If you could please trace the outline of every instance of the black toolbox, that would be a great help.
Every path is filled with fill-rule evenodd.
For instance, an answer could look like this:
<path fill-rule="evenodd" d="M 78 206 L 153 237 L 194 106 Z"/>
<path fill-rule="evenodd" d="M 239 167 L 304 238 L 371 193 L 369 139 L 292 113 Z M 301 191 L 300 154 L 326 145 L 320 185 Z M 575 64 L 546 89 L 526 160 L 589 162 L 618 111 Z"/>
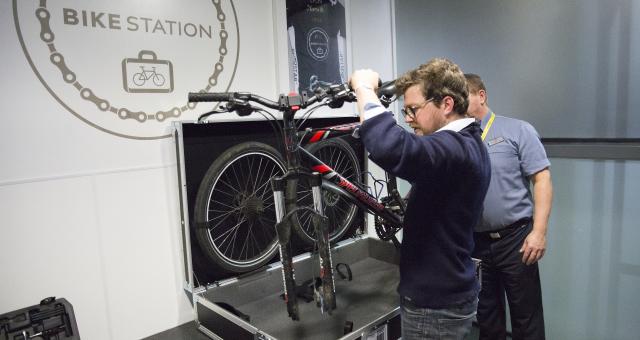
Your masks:
<path fill-rule="evenodd" d="M 277 261 L 251 273 L 229 276 L 218 276 L 214 273 L 208 273 L 190 229 L 190 219 L 193 215 L 193 203 L 198 184 L 207 166 L 225 149 L 232 145 L 249 140 L 254 140 L 273 145 L 275 140 L 267 122 L 241 121 L 215 123 L 173 122 L 180 203 L 182 250 L 184 269 L 184 289 L 192 299 L 196 324 L 201 331 L 213 339 L 400 339 L 399 297 L 395 289 L 399 281 L 398 252 L 391 243 L 377 240 L 360 234 L 340 241 L 332 250 L 333 266 L 343 263 L 351 269 L 352 281 L 335 272 L 335 280 L 337 309 L 330 314 L 322 314 L 314 301 L 306 302 L 299 298 L 300 321 L 293 321 L 288 317 L 286 305 L 282 298 L 282 279 L 281 264 Z M 295 278 L 298 285 L 317 276 L 317 255 L 302 251 L 294 258 Z M 318 119 L 320 126 L 349 123 L 357 120 L 357 116 L 340 118 Z M 364 161 L 364 153 L 360 145 L 360 155 Z M 362 226 L 365 227 L 365 216 L 362 216 Z"/>
<path fill-rule="evenodd" d="M 25 340 L 29 339 L 60 340 L 73 340 L 80 339 L 72 305 L 64 298 L 56 299 L 54 296 L 41 300 L 40 304 L 20 309 L 15 311 L 0 315 L 0 340 Z"/>

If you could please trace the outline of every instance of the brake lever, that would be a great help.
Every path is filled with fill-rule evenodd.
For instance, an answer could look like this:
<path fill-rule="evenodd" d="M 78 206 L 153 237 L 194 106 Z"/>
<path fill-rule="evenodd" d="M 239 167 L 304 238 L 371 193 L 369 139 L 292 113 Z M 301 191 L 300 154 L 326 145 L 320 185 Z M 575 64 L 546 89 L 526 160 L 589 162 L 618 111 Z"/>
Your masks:
<path fill-rule="evenodd" d="M 254 112 L 255 110 L 251 104 L 247 102 L 243 101 L 229 101 L 227 107 L 228 112 L 235 111 L 238 116 L 247 116 Z"/>
<path fill-rule="evenodd" d="M 215 109 L 202 114 L 198 117 L 197 122 L 197 123 L 201 123 L 208 117 L 215 114 L 226 113 L 230 111 L 224 106 L 219 106 L 218 109 Z"/>
<path fill-rule="evenodd" d="M 331 86 L 329 91 L 331 94 L 332 99 L 329 103 L 329 107 L 334 108 L 339 108 L 343 106 L 345 102 L 354 102 L 356 99 L 355 95 L 350 89 L 348 84 L 339 84 Z"/>
<path fill-rule="evenodd" d="M 394 102 L 397 98 L 396 96 L 390 97 L 382 96 L 381 98 L 380 96 L 380 101 L 385 108 L 388 108 L 390 104 Z"/>

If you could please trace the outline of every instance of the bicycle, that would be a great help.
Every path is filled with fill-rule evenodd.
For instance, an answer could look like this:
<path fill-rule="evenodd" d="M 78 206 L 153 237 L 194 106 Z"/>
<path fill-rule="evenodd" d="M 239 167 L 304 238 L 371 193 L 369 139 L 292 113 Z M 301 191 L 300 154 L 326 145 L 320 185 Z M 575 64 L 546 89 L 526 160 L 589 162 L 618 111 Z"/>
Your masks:
<path fill-rule="evenodd" d="M 164 85 L 165 81 L 165 77 L 163 75 L 156 72 L 156 67 L 152 67 L 152 70 L 145 70 L 143 66 L 140 66 L 141 72 L 136 73 L 132 76 L 134 84 L 138 86 L 144 85 L 150 78 L 157 87 Z"/>
<path fill-rule="evenodd" d="M 212 260 L 224 269 L 234 272 L 249 271 L 265 264 L 279 251 L 282 265 L 285 299 L 289 316 L 294 320 L 299 320 L 291 245 L 292 235 L 316 245 L 320 262 L 319 286 L 316 298 L 321 311 L 330 313 L 336 306 L 330 245 L 347 232 L 358 207 L 375 216 L 375 230 L 380 239 L 400 245 L 395 235 L 402 227 L 405 204 L 398 192 L 395 176 L 386 176 L 387 196 L 378 199 L 380 192 L 374 186 L 375 196 L 356 180 L 359 175 L 358 162 L 349 146 L 335 137 L 348 135 L 357 136 L 358 123 L 298 131 L 303 122 L 320 106 L 339 108 L 346 102 L 356 101 L 355 95 L 345 83 L 319 89 L 314 96 L 293 94 L 281 95 L 276 102 L 248 92 L 189 93 L 189 102 L 221 102 L 227 105 L 199 116 L 198 122 L 213 114 L 235 111 L 241 117 L 258 111 L 270 121 L 280 138 L 285 162 L 276 149 L 268 145 L 255 142 L 242 143 L 225 151 L 210 167 L 198 190 L 195 209 L 196 235 L 199 244 L 206 249 Z M 379 98 L 387 106 L 395 99 L 392 81 L 381 87 Z M 276 124 L 278 119 L 261 107 L 274 109 L 282 113 L 281 125 Z M 297 123 L 294 114 L 304 108 L 310 108 L 303 116 L 302 123 Z M 352 164 L 346 176 L 343 164 Z M 273 195 L 273 205 L 267 200 Z M 301 145 L 310 145 L 309 151 Z M 327 165 L 322 158 L 329 159 Z M 236 244 L 240 240 L 240 249 Z"/>

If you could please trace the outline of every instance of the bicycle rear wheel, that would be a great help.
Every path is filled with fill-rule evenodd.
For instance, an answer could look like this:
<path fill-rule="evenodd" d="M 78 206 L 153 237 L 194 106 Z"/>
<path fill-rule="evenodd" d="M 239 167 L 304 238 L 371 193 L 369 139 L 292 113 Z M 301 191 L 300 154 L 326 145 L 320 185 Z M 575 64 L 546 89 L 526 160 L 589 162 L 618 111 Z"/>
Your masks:
<path fill-rule="evenodd" d="M 198 244 L 209 259 L 219 267 L 229 272 L 240 273 L 257 269 L 272 259 L 277 250 L 276 217 L 270 178 L 284 174 L 285 167 L 280 155 L 273 147 L 257 142 L 246 142 L 230 148 L 214 161 L 206 173 L 200 185 L 197 195 L 194 212 L 196 224 L 195 234 Z"/>
<path fill-rule="evenodd" d="M 335 138 L 309 145 L 306 149 L 323 162 L 352 183 L 361 183 L 360 163 L 353 148 L 346 142 L 339 138 Z M 329 219 L 329 242 L 334 242 L 340 239 L 349 232 L 354 224 L 358 207 L 330 187 L 323 185 L 322 190 L 324 215 Z M 316 239 L 311 213 L 303 210 L 293 217 L 293 226 L 298 237 L 308 244 L 314 243 Z M 287 186 L 287 197 L 297 197 L 297 204 L 313 207 L 313 199 L 311 189 L 306 183 L 298 183 L 294 186 Z M 286 211 L 291 211 L 292 207 L 288 207 Z"/>

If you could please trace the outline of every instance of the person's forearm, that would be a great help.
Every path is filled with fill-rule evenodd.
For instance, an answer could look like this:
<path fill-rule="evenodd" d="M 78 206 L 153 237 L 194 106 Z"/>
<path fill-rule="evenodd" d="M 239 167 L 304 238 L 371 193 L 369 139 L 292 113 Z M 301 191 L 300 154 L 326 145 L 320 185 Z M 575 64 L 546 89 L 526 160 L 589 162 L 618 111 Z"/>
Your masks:
<path fill-rule="evenodd" d="M 360 114 L 360 121 L 362 122 L 364 118 L 365 105 L 369 103 L 382 105 L 375 91 L 379 81 L 379 76 L 377 72 L 369 69 L 363 69 L 353 72 L 349 81 L 351 88 L 356 92 L 358 110 Z"/>
<path fill-rule="evenodd" d="M 548 222 L 552 204 L 553 192 L 551 176 L 549 169 L 545 169 L 532 176 L 534 205 L 533 228 L 533 232 L 542 233 L 542 235 L 546 235 Z"/>
<path fill-rule="evenodd" d="M 362 122 L 364 119 L 364 108 L 367 103 L 377 104 L 381 105 L 381 104 L 374 90 L 367 87 L 361 86 L 356 89 L 357 101 L 358 110 L 360 114 L 360 121 Z"/>

